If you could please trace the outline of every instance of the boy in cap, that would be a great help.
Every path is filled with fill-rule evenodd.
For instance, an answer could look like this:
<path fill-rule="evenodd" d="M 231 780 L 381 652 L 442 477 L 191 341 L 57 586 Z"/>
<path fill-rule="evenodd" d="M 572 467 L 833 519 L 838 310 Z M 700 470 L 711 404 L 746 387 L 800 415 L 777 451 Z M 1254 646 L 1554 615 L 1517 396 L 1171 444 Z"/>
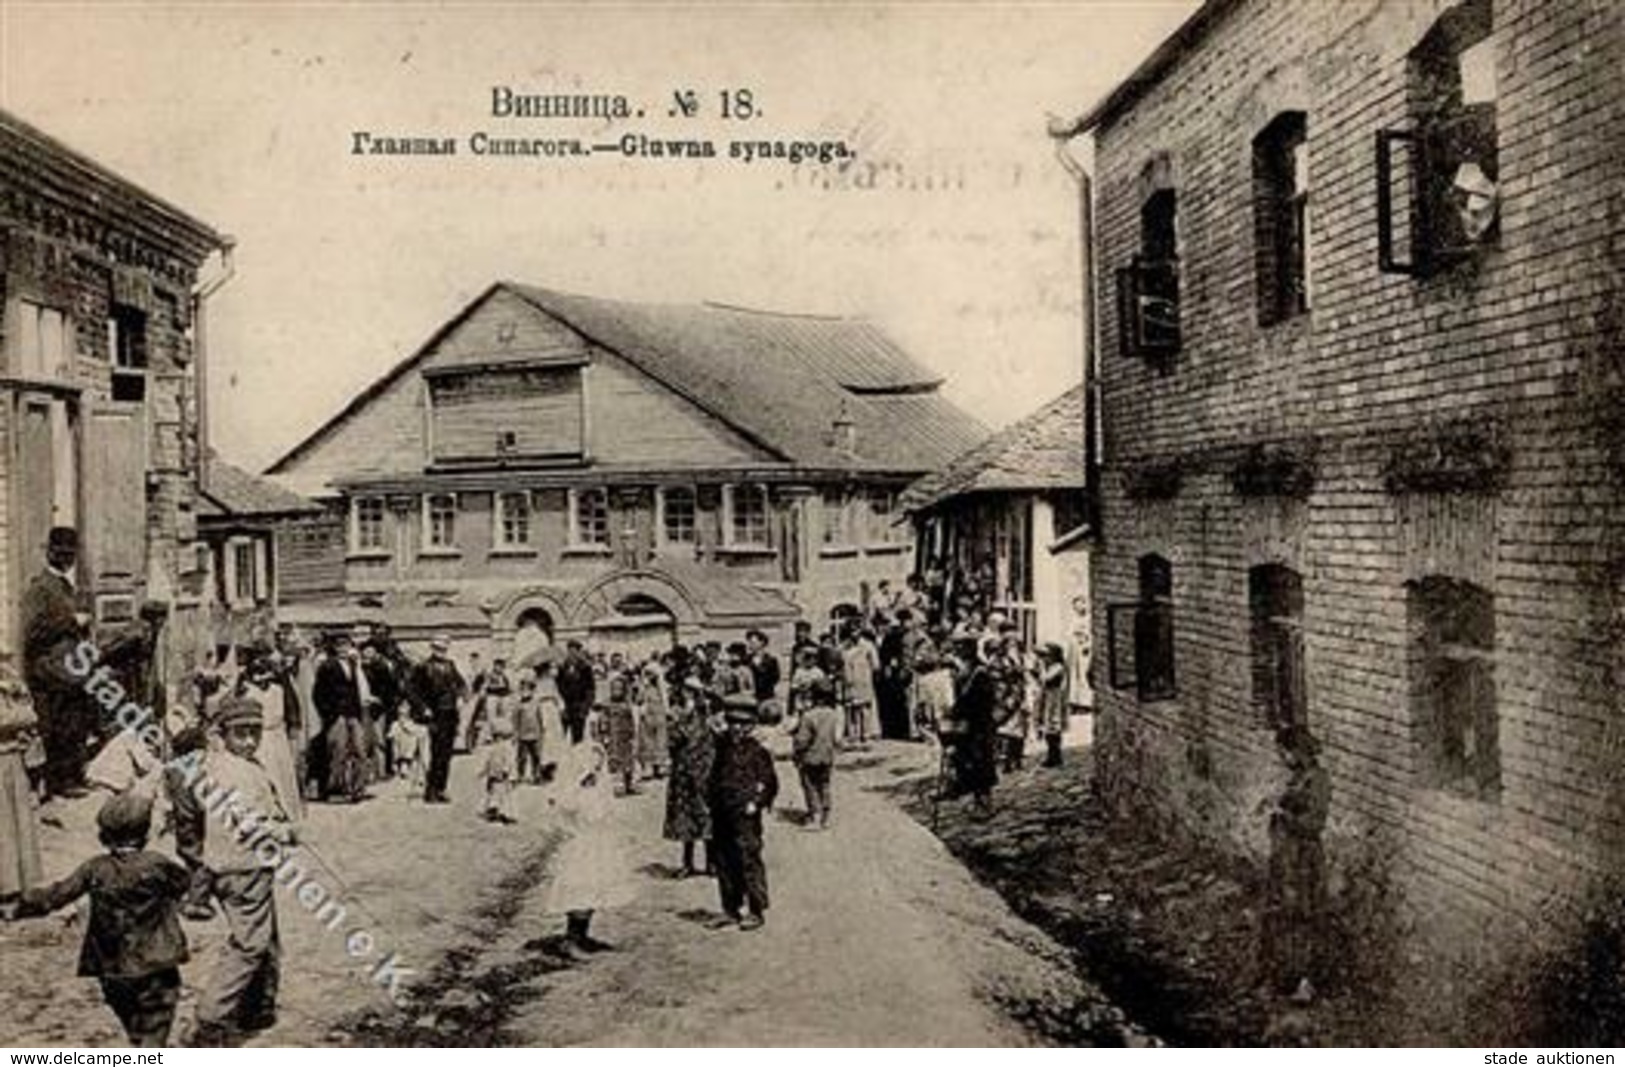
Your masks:
<path fill-rule="evenodd" d="M 107 851 L 83 863 L 64 880 L 26 892 L 2 913 L 7 920 L 47 914 L 89 894 L 90 915 L 78 964 L 78 975 L 98 978 L 105 1001 L 116 1014 L 134 1047 L 164 1047 L 170 1032 L 181 987 L 179 966 L 189 955 L 177 911 L 191 881 L 187 871 L 166 857 L 145 848 L 151 829 L 152 801 L 146 797 L 126 792 L 110 798 L 97 813 L 99 839 Z"/>
<path fill-rule="evenodd" d="M 793 757 L 799 773 L 806 805 L 807 829 L 822 829 L 828 826 L 831 813 L 830 784 L 838 747 L 841 721 L 836 705 L 835 688 L 829 680 L 821 678 L 811 684 L 805 695 L 805 703 L 792 731 Z"/>
<path fill-rule="evenodd" d="M 719 739 L 709 781 L 709 793 L 720 896 L 724 913 L 745 931 L 761 928 L 768 905 L 768 884 L 762 857 L 762 817 L 777 797 L 778 781 L 771 753 L 751 735 L 756 723 L 756 703 L 753 692 L 738 692 L 724 699 L 728 731 Z M 748 906 L 749 914 L 742 917 L 740 908 Z"/>
<path fill-rule="evenodd" d="M 274 894 L 274 874 L 297 834 L 273 779 L 255 758 L 263 730 L 262 711 L 254 701 L 232 697 L 222 703 L 217 725 L 224 745 L 206 756 L 201 777 L 192 779 L 192 787 L 210 813 L 205 831 L 203 855 L 216 900 L 227 922 L 230 937 L 222 947 L 211 984 L 200 996 L 194 1045 L 222 1045 L 239 1034 L 267 1029 L 274 1024 L 280 969 L 280 950 Z"/>

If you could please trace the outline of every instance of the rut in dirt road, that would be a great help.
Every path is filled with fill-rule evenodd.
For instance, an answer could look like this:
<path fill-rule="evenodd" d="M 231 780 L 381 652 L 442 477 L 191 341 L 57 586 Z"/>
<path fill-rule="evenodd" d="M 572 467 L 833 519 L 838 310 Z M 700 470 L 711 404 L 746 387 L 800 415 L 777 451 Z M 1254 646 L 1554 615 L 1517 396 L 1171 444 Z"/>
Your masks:
<path fill-rule="evenodd" d="M 511 1046 L 517 1043 L 507 1026 L 522 1003 L 542 995 L 532 982 L 539 977 L 572 966 L 568 959 L 555 953 L 536 952 L 520 960 L 485 966 L 491 948 L 510 935 L 516 918 L 524 908 L 527 896 L 545 880 L 548 865 L 561 840 L 554 833 L 494 887 L 492 900 L 469 915 L 468 924 L 477 932 L 471 939 L 447 951 L 428 976 L 412 985 L 407 1005 L 386 1009 L 372 1008 L 337 1023 L 331 1035 L 336 1043 L 415 1047 Z"/>

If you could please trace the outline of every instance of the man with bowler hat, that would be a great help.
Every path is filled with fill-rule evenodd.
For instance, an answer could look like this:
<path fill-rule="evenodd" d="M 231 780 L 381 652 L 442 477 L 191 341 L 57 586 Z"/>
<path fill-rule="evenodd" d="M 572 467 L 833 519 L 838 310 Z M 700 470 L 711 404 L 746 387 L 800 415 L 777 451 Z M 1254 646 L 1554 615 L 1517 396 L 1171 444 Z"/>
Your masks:
<path fill-rule="evenodd" d="M 727 732 L 719 740 L 711 774 L 709 793 L 719 888 L 723 912 L 744 931 L 761 928 L 769 901 L 767 878 L 762 856 L 763 813 L 772 807 L 779 786 L 772 756 L 752 734 L 757 721 L 757 704 L 753 691 L 743 691 L 726 697 Z M 741 908 L 748 908 L 748 915 L 742 915 Z"/>
<path fill-rule="evenodd" d="M 76 584 L 78 541 L 75 529 L 55 526 L 48 533 L 45 570 L 35 576 L 22 598 L 23 670 L 38 714 L 45 753 L 44 783 L 48 796 L 75 796 L 83 792 L 87 737 L 95 726 L 95 710 L 80 678 L 71 673 L 67 664 L 76 645 L 88 635 L 89 616 L 82 611 Z"/>

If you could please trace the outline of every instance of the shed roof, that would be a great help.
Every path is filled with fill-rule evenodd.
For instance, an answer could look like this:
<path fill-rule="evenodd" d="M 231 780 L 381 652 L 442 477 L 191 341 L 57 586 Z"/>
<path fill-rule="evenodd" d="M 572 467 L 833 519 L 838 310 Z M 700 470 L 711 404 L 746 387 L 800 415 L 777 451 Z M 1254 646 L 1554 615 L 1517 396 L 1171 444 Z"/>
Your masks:
<path fill-rule="evenodd" d="M 943 468 L 916 481 L 905 491 L 900 505 L 907 512 L 927 511 L 954 497 L 979 492 L 1079 489 L 1085 486 L 1084 431 L 1084 387 L 1081 383 L 1025 418 L 954 458 Z"/>
<path fill-rule="evenodd" d="M 210 456 L 208 486 L 200 495 L 198 507 L 199 517 L 270 517 L 313 513 L 321 510 L 319 505 L 268 480 L 249 473 L 215 456 Z"/>

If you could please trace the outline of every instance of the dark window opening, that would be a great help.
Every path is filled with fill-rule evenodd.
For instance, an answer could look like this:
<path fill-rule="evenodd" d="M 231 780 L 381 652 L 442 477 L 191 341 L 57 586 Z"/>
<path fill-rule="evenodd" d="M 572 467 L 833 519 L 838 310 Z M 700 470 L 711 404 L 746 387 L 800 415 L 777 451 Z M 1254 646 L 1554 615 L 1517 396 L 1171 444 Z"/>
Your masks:
<path fill-rule="evenodd" d="M 1307 726 L 1307 699 L 1303 624 L 1304 598 L 1300 574 L 1286 566 L 1273 564 L 1254 567 L 1249 573 L 1249 594 L 1251 621 L 1252 668 L 1254 701 L 1265 725 L 1274 730 Z"/>
<path fill-rule="evenodd" d="M 1174 627 L 1171 562 L 1152 553 L 1139 559 L 1139 599 L 1133 603 L 1107 605 L 1110 685 L 1116 690 L 1133 686 L 1141 702 L 1172 699 L 1176 694 L 1174 666 Z"/>
<path fill-rule="evenodd" d="M 1492 593 L 1470 583 L 1439 577 L 1428 577 L 1409 584 L 1407 603 L 1411 637 L 1410 662 L 1413 721 L 1424 756 L 1423 771 L 1430 785 L 1482 799 L 1494 799 L 1500 790 L 1500 758 L 1494 674 L 1494 602 Z"/>
<path fill-rule="evenodd" d="M 1309 274 L 1309 198 L 1308 147 L 1304 112 L 1287 112 L 1274 119 L 1253 142 L 1253 166 L 1256 274 L 1259 322 L 1263 325 L 1274 324 L 1307 311 L 1310 305 Z"/>
<path fill-rule="evenodd" d="M 1426 275 L 1473 259 L 1499 237 L 1500 187 L 1497 141 L 1497 80 L 1492 38 L 1492 10 L 1490 0 L 1467 0 L 1442 15 L 1408 58 L 1414 129 L 1381 131 L 1378 135 L 1379 262 L 1383 270 Z"/>
<path fill-rule="evenodd" d="M 1171 358 L 1180 348 L 1179 291 L 1177 248 L 1177 198 L 1173 189 L 1159 189 L 1147 198 L 1141 209 L 1141 245 L 1128 266 L 1117 271 L 1119 309 L 1123 348 L 1127 354 L 1148 359 L 1165 372 L 1171 368 Z"/>
<path fill-rule="evenodd" d="M 141 310 L 123 305 L 114 305 L 108 323 L 108 338 L 109 354 L 112 364 L 112 399 L 121 402 L 143 402 L 146 397 L 146 370 L 148 366 L 147 317 Z"/>

